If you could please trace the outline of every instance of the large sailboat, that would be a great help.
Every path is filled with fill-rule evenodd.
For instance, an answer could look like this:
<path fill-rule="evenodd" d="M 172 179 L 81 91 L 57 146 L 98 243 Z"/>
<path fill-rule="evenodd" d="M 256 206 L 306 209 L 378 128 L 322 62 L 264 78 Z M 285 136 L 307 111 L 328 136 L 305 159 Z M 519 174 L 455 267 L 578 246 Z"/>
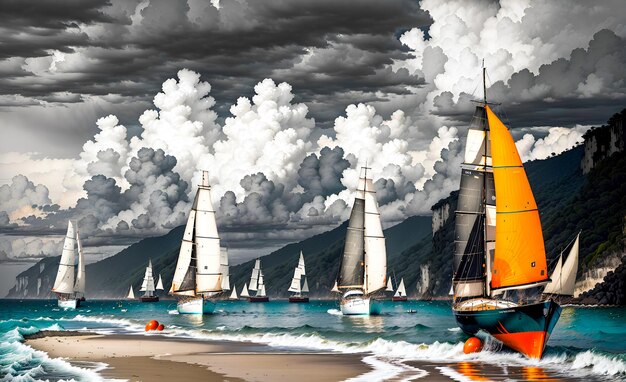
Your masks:
<path fill-rule="evenodd" d="M 546 286 L 543 292 L 545 296 L 553 297 L 558 300 L 567 299 L 574 296 L 576 276 L 578 268 L 579 244 L 580 233 L 578 233 L 576 237 L 569 247 L 569 251 L 566 258 L 562 252 L 559 257 L 555 268 L 550 276 L 551 280 Z"/>
<path fill-rule="evenodd" d="M 289 303 L 304 303 L 309 302 L 309 297 L 304 294 L 309 292 L 308 281 L 307 283 L 304 257 L 301 251 L 298 264 L 294 270 L 294 274 L 288 291 L 294 293 L 294 294 L 289 297 Z"/>
<path fill-rule="evenodd" d="M 256 291 L 255 295 L 249 295 L 248 299 L 250 303 L 251 302 L 268 302 L 269 298 L 266 293 L 264 278 L 263 272 L 262 272 L 260 259 L 256 259 L 254 268 L 253 268 L 250 281 L 248 288 L 249 291 Z M 243 297 L 243 291 L 242 294 Z"/>
<path fill-rule="evenodd" d="M 145 292 L 140 298 L 140 302 L 159 302 L 159 297 L 155 293 L 155 287 L 152 267 L 151 258 L 147 267 L 146 268 L 145 272 L 140 291 Z"/>
<path fill-rule="evenodd" d="M 215 212 L 212 203 L 207 171 L 203 171 L 201 184 L 199 185 L 185 229 L 170 292 L 177 297 L 177 308 L 179 313 L 200 314 L 212 313 L 215 308 L 214 297 L 222 292 L 222 274 L 220 241 L 215 216 Z"/>
<path fill-rule="evenodd" d="M 376 199 L 376 195 L 372 180 L 367 177 L 367 167 L 362 167 L 355 198 L 347 230 L 346 239 L 337 282 L 337 287 L 342 293 L 340 304 L 342 315 L 368 315 L 380 314 L 380 303 L 372 296 L 386 286 L 386 246 Z"/>
<path fill-rule="evenodd" d="M 57 295 L 58 301 L 58 307 L 66 309 L 74 309 L 80 306 L 80 300 L 84 301 L 85 283 L 85 268 L 83 251 L 80 242 L 78 230 L 74 228 L 74 223 L 68 220 L 68 227 L 64 242 L 58 270 L 52 291 Z M 78 256 L 78 267 L 74 264 Z"/>
<path fill-rule="evenodd" d="M 473 335 L 482 329 L 509 347 L 531 358 L 541 358 L 547 341 L 560 315 L 561 308 L 555 301 L 536 298 L 541 294 L 536 290 L 549 282 L 543 236 L 538 209 L 518 151 L 509 131 L 491 109 L 486 99 L 485 71 L 483 67 L 483 80 L 484 100 L 477 106 L 468 132 L 456 214 L 454 271 L 453 280 L 454 291 L 453 312 L 459 326 L 465 333 Z"/>

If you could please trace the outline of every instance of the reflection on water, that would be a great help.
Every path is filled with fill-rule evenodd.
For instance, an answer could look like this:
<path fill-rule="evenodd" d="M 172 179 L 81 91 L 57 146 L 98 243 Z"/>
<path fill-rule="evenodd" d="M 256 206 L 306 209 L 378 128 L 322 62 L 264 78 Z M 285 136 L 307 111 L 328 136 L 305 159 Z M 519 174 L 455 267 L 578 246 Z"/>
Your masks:
<path fill-rule="evenodd" d="M 543 368 L 537 367 L 526 366 L 522 368 L 522 375 L 525 380 L 532 381 L 558 381 L 558 379 L 553 377 L 549 376 Z"/>
<path fill-rule="evenodd" d="M 384 330 L 384 320 L 382 316 L 342 316 L 343 319 L 348 321 L 348 322 L 354 329 L 358 329 L 369 333 L 376 332 L 380 332 Z"/>
<path fill-rule="evenodd" d="M 491 379 L 481 376 L 484 374 L 481 370 L 481 365 L 473 362 L 461 362 L 456 364 L 455 368 L 457 372 L 473 381 L 488 381 Z"/>

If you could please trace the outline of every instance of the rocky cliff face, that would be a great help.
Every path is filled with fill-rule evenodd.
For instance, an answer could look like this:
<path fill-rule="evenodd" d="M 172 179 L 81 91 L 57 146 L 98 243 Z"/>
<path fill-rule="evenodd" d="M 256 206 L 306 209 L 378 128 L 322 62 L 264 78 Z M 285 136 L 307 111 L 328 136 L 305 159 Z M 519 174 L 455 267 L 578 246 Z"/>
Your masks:
<path fill-rule="evenodd" d="M 584 156 L 581 162 L 581 167 L 584 175 L 588 173 L 600 162 L 613 154 L 624 151 L 626 145 L 625 141 L 626 137 L 626 108 L 620 113 L 616 114 L 606 123 L 608 124 L 597 128 L 593 128 L 584 135 Z"/>

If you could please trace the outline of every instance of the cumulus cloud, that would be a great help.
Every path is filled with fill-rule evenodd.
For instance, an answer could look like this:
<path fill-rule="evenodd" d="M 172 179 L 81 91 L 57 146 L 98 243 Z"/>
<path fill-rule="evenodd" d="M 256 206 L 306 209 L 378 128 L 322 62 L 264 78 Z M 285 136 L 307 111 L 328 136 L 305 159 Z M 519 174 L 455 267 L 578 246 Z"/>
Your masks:
<path fill-rule="evenodd" d="M 16 175 L 11 179 L 11 183 L 0 186 L 0 211 L 5 211 L 12 220 L 14 220 L 27 214 L 37 214 L 37 207 L 49 204 L 51 204 L 47 187 L 41 184 L 36 185 L 26 177 L 22 175 Z"/>
<path fill-rule="evenodd" d="M 5 261 L 22 262 L 20 261 L 32 262 L 36 261 L 44 257 L 57 256 L 61 254 L 63 243 L 63 239 L 53 238 L 20 237 L 12 239 L 0 241 L 0 261 Z"/>
<path fill-rule="evenodd" d="M 520 154 L 522 161 L 545 159 L 553 155 L 557 155 L 574 147 L 582 143 L 584 140 L 583 136 L 590 126 L 577 126 L 573 128 L 553 127 L 548 129 L 548 135 L 543 138 L 537 139 L 531 134 L 525 134 L 520 140 L 516 141 L 516 145 Z"/>

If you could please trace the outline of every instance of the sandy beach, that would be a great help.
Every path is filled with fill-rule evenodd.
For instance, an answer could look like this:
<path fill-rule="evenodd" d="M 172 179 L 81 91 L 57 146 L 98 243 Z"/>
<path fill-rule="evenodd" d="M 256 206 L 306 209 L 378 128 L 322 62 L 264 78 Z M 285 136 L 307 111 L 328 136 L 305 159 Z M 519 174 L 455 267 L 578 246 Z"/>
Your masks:
<path fill-rule="evenodd" d="M 110 365 L 100 373 L 105 377 L 140 381 L 200 380 L 205 381 L 295 381 L 303 382 L 316 381 L 337 381 L 352 378 L 369 372 L 371 368 L 361 360 L 362 356 L 332 353 L 288 353 L 275 351 L 268 346 L 234 342 L 210 342 L 155 336 L 127 335 L 62 335 L 57 332 L 37 338 L 29 339 L 25 342 L 33 348 L 44 351 L 51 357 L 61 357 L 73 361 L 83 361 L 102 362 Z"/>

